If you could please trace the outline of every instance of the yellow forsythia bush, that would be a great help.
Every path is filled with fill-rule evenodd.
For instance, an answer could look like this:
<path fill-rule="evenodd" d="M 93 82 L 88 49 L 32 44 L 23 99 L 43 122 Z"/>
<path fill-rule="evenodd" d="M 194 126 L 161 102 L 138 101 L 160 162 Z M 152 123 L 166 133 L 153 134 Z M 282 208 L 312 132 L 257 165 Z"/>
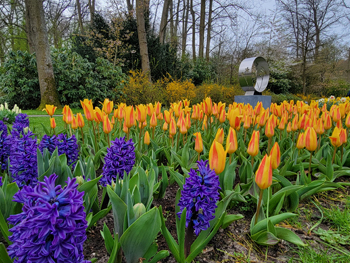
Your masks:
<path fill-rule="evenodd" d="M 163 92 L 158 90 L 160 86 L 152 84 L 149 80 L 147 75 L 140 71 L 130 71 L 129 80 L 124 87 L 123 92 L 125 94 L 125 98 L 124 102 L 130 105 L 146 104 L 150 102 L 161 101 Z"/>
<path fill-rule="evenodd" d="M 240 86 L 239 85 L 229 86 L 224 86 L 217 84 L 201 84 L 203 85 L 197 87 L 196 90 L 196 97 L 193 103 L 199 103 L 205 99 L 207 97 L 211 97 L 214 103 L 215 102 L 220 102 L 218 101 L 224 102 L 227 104 L 233 103 L 234 101 L 234 96 L 237 95 L 243 95 L 244 93 Z"/>
<path fill-rule="evenodd" d="M 191 100 L 192 101 L 196 96 L 196 86 L 190 81 L 192 80 L 185 80 L 183 81 L 175 80 L 171 82 L 166 86 L 166 91 L 167 101 L 170 105 L 170 102 L 176 102 L 185 99 Z"/>

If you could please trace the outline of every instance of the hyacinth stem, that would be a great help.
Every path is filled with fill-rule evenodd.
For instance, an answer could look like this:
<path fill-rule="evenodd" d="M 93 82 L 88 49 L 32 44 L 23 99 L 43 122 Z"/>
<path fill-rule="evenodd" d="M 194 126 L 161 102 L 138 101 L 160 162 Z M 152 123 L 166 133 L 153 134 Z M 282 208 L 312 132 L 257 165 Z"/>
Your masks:
<path fill-rule="evenodd" d="M 258 220 L 260 208 L 263 195 L 263 189 L 260 189 L 259 199 L 256 213 L 255 218 L 255 225 L 256 225 Z"/>
<path fill-rule="evenodd" d="M 190 249 L 195 237 L 194 232 L 194 226 L 192 221 L 191 219 L 186 230 L 185 237 L 185 242 L 184 246 L 185 258 L 187 258 L 188 257 L 190 253 Z"/>
<path fill-rule="evenodd" d="M 310 152 L 309 166 L 309 171 L 310 177 L 312 175 L 311 166 L 312 156 L 313 152 Z"/>
<path fill-rule="evenodd" d="M 334 162 L 337 149 L 336 145 L 334 148 L 333 158 L 332 159 L 332 165 Z"/>
<path fill-rule="evenodd" d="M 84 137 L 83 128 L 81 128 L 82 140 L 83 145 L 84 143 Z M 54 132 L 54 134 L 55 134 L 55 133 Z"/>

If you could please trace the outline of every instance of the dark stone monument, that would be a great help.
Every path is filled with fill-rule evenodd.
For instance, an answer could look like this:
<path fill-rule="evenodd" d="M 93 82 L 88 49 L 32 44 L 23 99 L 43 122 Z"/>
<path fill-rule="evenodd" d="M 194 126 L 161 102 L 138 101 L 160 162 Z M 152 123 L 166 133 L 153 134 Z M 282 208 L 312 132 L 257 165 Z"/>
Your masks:
<path fill-rule="evenodd" d="M 266 88 L 268 84 L 269 78 L 269 69 L 268 64 L 264 58 L 260 57 L 251 57 L 243 60 L 240 65 L 239 70 L 239 81 L 242 88 L 245 91 L 245 95 L 241 96 L 235 96 L 235 102 L 239 103 L 250 104 L 254 107 L 258 102 L 262 102 L 263 107 L 266 108 L 270 107 L 271 103 L 271 96 L 265 96 L 261 95 Z"/>

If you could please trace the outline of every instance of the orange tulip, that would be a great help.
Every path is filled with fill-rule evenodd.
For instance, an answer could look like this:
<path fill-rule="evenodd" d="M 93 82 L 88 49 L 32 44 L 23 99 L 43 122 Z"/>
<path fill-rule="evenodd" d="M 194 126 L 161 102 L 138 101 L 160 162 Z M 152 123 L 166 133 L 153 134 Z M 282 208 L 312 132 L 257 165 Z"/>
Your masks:
<path fill-rule="evenodd" d="M 324 123 L 321 118 L 317 120 L 314 124 L 314 128 L 317 134 L 318 134 L 322 135 L 325 131 L 324 127 Z"/>
<path fill-rule="evenodd" d="M 288 122 L 287 128 L 287 132 L 290 133 L 292 130 L 291 126 L 291 122 Z"/>
<path fill-rule="evenodd" d="M 305 146 L 304 133 L 300 133 L 298 137 L 297 143 L 296 146 L 299 150 L 304 148 Z"/>
<path fill-rule="evenodd" d="M 349 128 L 350 128 L 350 112 L 349 112 L 346 118 L 345 123 L 346 127 Z"/>
<path fill-rule="evenodd" d="M 152 103 L 148 103 L 150 104 L 147 104 L 146 114 L 149 116 L 153 116 L 152 115 L 154 111 L 154 108 Z"/>
<path fill-rule="evenodd" d="M 240 129 L 241 119 L 242 116 L 239 113 L 239 109 L 237 108 L 235 109 L 230 111 L 229 114 L 229 118 L 228 116 L 229 122 L 231 127 L 237 130 L 239 130 Z"/>
<path fill-rule="evenodd" d="M 52 129 L 55 129 L 56 128 L 56 124 L 55 119 L 50 117 L 50 125 Z"/>
<path fill-rule="evenodd" d="M 84 126 L 84 121 L 83 117 L 81 113 L 77 113 L 77 118 L 76 116 L 78 125 L 79 128 L 83 128 Z"/>
<path fill-rule="evenodd" d="M 269 138 L 273 137 L 274 135 L 274 131 L 273 118 L 269 118 L 267 122 L 266 121 L 265 131 L 265 135 Z"/>
<path fill-rule="evenodd" d="M 217 131 L 215 138 L 215 140 L 221 144 L 223 144 L 224 138 L 224 130 L 221 128 L 220 127 Z"/>
<path fill-rule="evenodd" d="M 316 132 L 313 127 L 308 127 L 305 132 L 304 136 L 305 144 L 305 148 L 309 151 L 315 151 L 317 147 L 317 136 Z"/>
<path fill-rule="evenodd" d="M 45 109 L 44 109 L 51 118 L 53 116 L 55 111 L 57 108 L 56 106 L 52 105 L 47 105 L 46 103 Z"/>
<path fill-rule="evenodd" d="M 341 114 L 340 110 L 338 106 L 335 106 L 333 109 L 332 113 L 331 114 L 332 117 L 334 122 L 339 122 L 337 121 L 341 120 Z"/>
<path fill-rule="evenodd" d="M 220 113 L 220 115 L 219 119 L 220 123 L 224 123 L 226 119 L 226 113 L 225 109 L 222 109 Z"/>
<path fill-rule="evenodd" d="M 136 120 L 135 119 L 134 110 L 133 106 L 128 106 L 124 108 L 125 114 L 124 123 L 125 125 L 128 129 L 135 125 Z"/>
<path fill-rule="evenodd" d="M 72 129 L 74 129 L 74 130 L 78 128 L 78 123 L 76 117 L 73 116 L 72 121 L 72 127 L 71 125 Z"/>
<path fill-rule="evenodd" d="M 341 146 L 340 135 L 340 129 L 337 127 L 335 127 L 333 131 L 331 136 L 329 136 L 329 138 L 331 142 L 331 143 L 334 147 L 338 147 Z"/>
<path fill-rule="evenodd" d="M 209 154 L 209 161 L 210 169 L 213 169 L 217 175 L 221 173 L 224 169 L 225 168 L 226 156 L 227 153 L 225 151 L 222 145 L 223 144 L 221 144 L 215 140 L 214 140 L 210 149 Z"/>
<path fill-rule="evenodd" d="M 171 115 L 169 111 L 165 110 L 164 113 L 164 120 L 167 121 L 165 122 L 169 124 L 171 120 Z"/>
<path fill-rule="evenodd" d="M 173 118 L 171 118 L 169 132 L 170 135 L 173 136 L 176 134 L 176 128 L 175 119 Z"/>
<path fill-rule="evenodd" d="M 190 129 L 191 125 L 191 120 L 190 115 L 188 112 L 186 115 L 185 121 L 187 129 Z"/>
<path fill-rule="evenodd" d="M 157 121 L 156 114 L 154 111 L 153 113 L 150 120 L 150 127 L 154 128 L 155 127 L 157 126 Z"/>
<path fill-rule="evenodd" d="M 104 117 L 103 113 L 100 108 L 96 106 L 94 111 L 95 117 L 95 121 L 98 123 L 103 122 L 103 115 Z"/>
<path fill-rule="evenodd" d="M 95 115 L 94 114 L 92 102 L 86 99 L 85 98 L 83 103 L 81 100 L 81 104 L 84 111 L 84 114 L 87 120 L 89 121 L 93 121 L 95 119 Z"/>
<path fill-rule="evenodd" d="M 340 142 L 343 146 L 343 144 L 347 143 L 347 133 L 346 129 L 341 129 L 340 132 L 340 136 L 339 134 L 340 140 Z"/>
<path fill-rule="evenodd" d="M 141 104 L 137 106 L 136 107 L 136 111 L 137 113 L 136 118 L 140 123 L 141 121 L 141 123 L 145 121 L 147 116 L 147 109 L 145 105 Z"/>
<path fill-rule="evenodd" d="M 105 134 L 109 134 L 112 131 L 113 127 L 108 117 L 108 115 L 105 115 L 103 121 L 103 131 Z"/>
<path fill-rule="evenodd" d="M 144 143 L 148 145 L 150 144 L 150 136 L 148 131 L 146 131 L 144 137 Z"/>
<path fill-rule="evenodd" d="M 252 121 L 252 120 L 251 116 L 246 115 L 244 118 L 244 122 L 243 127 L 246 129 L 250 128 Z"/>
<path fill-rule="evenodd" d="M 67 110 L 67 114 L 65 114 L 65 122 L 68 124 L 72 124 L 73 120 L 73 114 L 71 109 L 69 107 Z"/>
<path fill-rule="evenodd" d="M 210 97 L 207 97 L 203 102 L 204 112 L 207 116 L 211 115 L 212 113 L 212 101 Z"/>
<path fill-rule="evenodd" d="M 257 155 L 259 151 L 259 139 L 260 135 L 259 131 L 253 131 L 253 133 L 251 137 L 250 142 L 249 142 L 247 151 L 249 155 L 253 156 L 253 157 Z"/>
<path fill-rule="evenodd" d="M 281 159 L 280 152 L 280 148 L 277 142 L 275 142 L 274 146 L 272 148 L 270 153 L 271 159 L 271 164 L 273 169 L 278 169 L 276 168 L 280 165 Z"/>
<path fill-rule="evenodd" d="M 327 112 L 325 115 L 324 126 L 325 130 L 329 130 L 332 126 L 332 121 L 331 117 Z"/>
<path fill-rule="evenodd" d="M 109 115 L 113 110 L 113 101 L 110 101 L 110 100 L 106 98 L 102 104 L 103 105 L 102 110 L 103 111 L 107 114 Z"/>
<path fill-rule="evenodd" d="M 162 128 L 164 132 L 165 131 L 168 130 L 168 123 L 166 122 L 165 121 Z"/>
<path fill-rule="evenodd" d="M 291 128 L 293 132 L 294 130 L 294 132 L 298 130 L 299 127 L 298 122 L 298 115 L 295 115 L 295 116 L 292 121 L 292 125 Z"/>
<path fill-rule="evenodd" d="M 268 187 L 272 185 L 272 172 L 271 157 L 270 157 L 266 154 L 259 165 L 259 166 L 256 172 L 255 181 L 258 186 L 261 190 L 267 189 Z"/>
<path fill-rule="evenodd" d="M 226 151 L 230 154 L 234 153 L 237 149 L 238 147 L 237 138 L 235 130 L 231 127 L 230 127 L 228 135 L 226 141 Z"/>
<path fill-rule="evenodd" d="M 179 118 L 180 124 L 179 129 L 181 134 L 185 134 L 187 133 L 187 129 L 185 120 L 181 115 L 181 118 Z"/>
<path fill-rule="evenodd" d="M 163 120 L 164 118 L 163 117 L 163 113 L 162 112 L 158 114 L 157 117 L 158 120 Z"/>
<path fill-rule="evenodd" d="M 196 138 L 195 139 L 195 151 L 199 153 L 201 153 L 203 150 L 203 143 L 202 139 L 201 134 L 202 133 L 198 132 L 193 134 Z"/>

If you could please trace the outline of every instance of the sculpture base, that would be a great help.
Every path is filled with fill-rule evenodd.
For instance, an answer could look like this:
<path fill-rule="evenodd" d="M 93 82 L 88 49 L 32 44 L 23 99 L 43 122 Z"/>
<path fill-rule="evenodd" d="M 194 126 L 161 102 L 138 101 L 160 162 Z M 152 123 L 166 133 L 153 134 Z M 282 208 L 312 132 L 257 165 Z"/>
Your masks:
<path fill-rule="evenodd" d="M 262 104 L 265 109 L 270 107 L 271 103 L 271 96 L 259 95 L 241 95 L 239 96 L 235 96 L 234 99 L 236 103 L 240 103 L 249 104 L 254 108 L 258 102 L 262 102 Z"/>

